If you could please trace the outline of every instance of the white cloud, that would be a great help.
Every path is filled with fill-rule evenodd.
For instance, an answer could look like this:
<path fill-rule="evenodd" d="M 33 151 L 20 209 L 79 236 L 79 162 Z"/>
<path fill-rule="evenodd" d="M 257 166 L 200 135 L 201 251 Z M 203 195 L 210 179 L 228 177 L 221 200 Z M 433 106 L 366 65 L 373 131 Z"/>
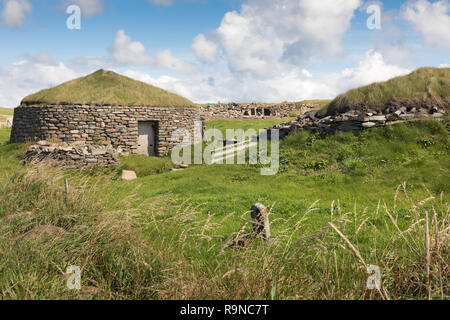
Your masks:
<path fill-rule="evenodd" d="M 269 79 L 254 78 L 250 75 L 240 75 L 229 72 L 219 72 L 212 74 L 194 74 L 187 78 L 179 78 L 164 76 L 155 78 L 144 72 L 128 70 L 125 75 L 182 95 L 196 102 L 235 101 L 256 101 L 265 102 L 296 101 L 317 98 L 331 98 L 350 89 L 375 82 L 388 80 L 393 77 L 408 74 L 411 70 L 402 68 L 386 63 L 381 54 L 374 51 L 368 51 L 364 57 L 355 67 L 345 69 L 340 72 L 321 77 L 315 77 L 305 69 L 293 68 Z"/>
<path fill-rule="evenodd" d="M 441 64 L 440 63 L 439 68 L 450 68 L 450 64 Z"/>
<path fill-rule="evenodd" d="M 407 3 L 402 10 L 402 17 L 412 23 L 416 31 L 422 34 L 425 44 L 430 46 L 444 49 L 450 51 L 450 14 L 449 16 L 450 8 L 450 4 L 448 0 L 440 0 L 432 3 L 426 0 L 415 0 Z"/>
<path fill-rule="evenodd" d="M 344 69 L 338 76 L 330 76 L 328 80 L 332 80 L 336 89 L 340 93 L 344 92 L 350 89 L 376 82 L 385 81 L 394 77 L 404 75 L 412 71 L 410 69 L 398 67 L 398 66 L 387 63 L 382 55 L 378 52 L 371 50 L 365 53 L 366 54 L 363 60 L 360 61 L 356 67 Z"/>
<path fill-rule="evenodd" d="M 3 9 L 1 13 L 1 20 L 2 24 L 12 28 L 18 28 L 22 26 L 26 17 L 26 14 L 30 14 L 32 10 L 32 4 L 27 0 L 0 0 L 4 5 Z"/>
<path fill-rule="evenodd" d="M 218 46 L 215 42 L 208 39 L 203 34 L 199 34 L 192 43 L 191 48 L 195 54 L 202 62 L 211 63 L 217 62 L 218 56 Z"/>
<path fill-rule="evenodd" d="M 8 66 L 0 67 L 0 106 L 16 107 L 24 97 L 34 92 L 54 86 L 75 78 L 81 75 L 70 68 L 64 63 L 55 61 L 45 54 L 39 54 L 39 55 L 28 57 L 24 60 L 18 61 Z"/>
<path fill-rule="evenodd" d="M 296 101 L 315 98 L 331 98 L 350 89 L 374 82 L 383 81 L 396 76 L 407 74 L 411 70 L 398 67 L 386 62 L 380 53 L 373 51 L 368 51 L 361 61 L 352 68 L 345 69 L 340 72 L 320 77 L 316 77 L 306 69 L 294 68 L 282 72 L 271 78 L 258 78 L 248 74 L 243 75 L 227 71 L 217 71 L 212 73 L 200 72 L 192 73 L 179 77 L 165 75 L 156 77 L 142 71 L 135 70 L 131 68 L 124 72 L 116 71 L 130 77 L 179 94 L 196 102 L 256 101 L 265 102 Z M 72 64 L 55 61 L 46 54 L 40 54 L 35 56 L 31 56 L 5 67 L 0 67 L 0 105 L 13 107 L 18 105 L 25 96 L 42 89 L 57 85 L 68 80 L 90 73 L 102 66 L 102 61 L 98 59 L 78 59 Z M 107 69 L 115 69 L 112 64 Z"/>
<path fill-rule="evenodd" d="M 292 65 L 299 65 L 303 64 L 312 57 L 336 56 L 342 53 L 341 40 L 345 33 L 349 28 L 355 11 L 361 4 L 361 0 L 325 0 L 321 1 L 311 0 L 249 0 L 242 5 L 240 12 L 233 11 L 225 14 L 219 27 L 210 33 L 222 50 L 231 72 L 255 74 L 259 77 L 270 78 L 281 72 L 292 69 Z M 199 37 L 194 40 L 193 47 L 197 46 L 203 38 Z M 200 59 L 206 58 L 197 53 Z"/>
<path fill-rule="evenodd" d="M 158 52 L 155 57 L 147 52 L 145 47 L 141 42 L 131 41 L 131 38 L 126 34 L 124 30 L 119 30 L 113 43 L 110 47 L 110 51 L 114 59 L 119 63 L 127 65 L 144 65 L 157 68 L 164 68 L 172 71 L 186 73 L 192 72 L 194 68 L 191 64 L 173 56 L 170 50 L 166 50 Z"/>
<path fill-rule="evenodd" d="M 102 0 L 64 0 L 64 6 L 65 8 L 69 6 L 70 5 L 78 5 L 81 9 L 81 15 L 87 17 L 102 13 L 103 11 L 103 4 Z"/>

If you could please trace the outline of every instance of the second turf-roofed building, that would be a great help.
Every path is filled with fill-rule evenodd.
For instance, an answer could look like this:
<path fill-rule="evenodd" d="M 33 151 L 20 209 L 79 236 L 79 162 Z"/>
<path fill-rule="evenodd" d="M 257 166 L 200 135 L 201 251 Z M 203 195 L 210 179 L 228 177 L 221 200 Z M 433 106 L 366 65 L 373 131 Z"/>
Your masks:
<path fill-rule="evenodd" d="M 111 71 L 100 70 L 92 74 L 64 83 L 56 87 L 38 92 L 23 99 L 20 106 L 15 109 L 13 125 L 10 142 L 21 142 L 43 140 L 56 140 L 69 143 L 80 141 L 95 144 L 110 144 L 122 153 L 141 154 L 152 156 L 164 156 L 173 148 L 177 141 L 172 141 L 172 133 L 178 129 L 184 129 L 192 133 L 195 129 L 195 121 L 202 121 L 200 110 L 194 103 L 180 96 L 152 86 L 117 74 Z"/>

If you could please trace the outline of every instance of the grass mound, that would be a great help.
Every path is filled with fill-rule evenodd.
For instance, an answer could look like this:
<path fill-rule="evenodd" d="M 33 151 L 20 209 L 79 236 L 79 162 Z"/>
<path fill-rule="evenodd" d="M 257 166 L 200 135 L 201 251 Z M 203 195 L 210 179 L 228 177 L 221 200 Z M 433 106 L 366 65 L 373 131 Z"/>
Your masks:
<path fill-rule="evenodd" d="M 28 96 L 22 100 L 22 104 L 81 104 L 118 105 L 165 106 L 194 106 L 195 104 L 187 99 L 175 94 L 139 81 L 120 75 L 111 71 L 99 70 L 94 73 L 62 84 L 53 88 L 43 90 Z"/>
<path fill-rule="evenodd" d="M 366 107 L 378 110 L 382 109 L 388 103 L 405 100 L 414 100 L 422 102 L 428 102 L 435 105 L 450 105 L 450 68 L 421 68 L 405 76 L 397 77 L 385 82 L 377 83 L 351 90 L 344 94 L 338 96 L 329 104 L 327 110 L 329 114 L 335 114 L 347 111 L 351 109 L 356 109 Z"/>

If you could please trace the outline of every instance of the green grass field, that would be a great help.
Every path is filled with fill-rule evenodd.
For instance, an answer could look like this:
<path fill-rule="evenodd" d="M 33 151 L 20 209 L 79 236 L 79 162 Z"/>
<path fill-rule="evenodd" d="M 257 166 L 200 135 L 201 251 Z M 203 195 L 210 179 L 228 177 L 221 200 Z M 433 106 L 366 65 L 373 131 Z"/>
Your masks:
<path fill-rule="evenodd" d="M 258 132 L 261 129 L 265 129 L 281 123 L 289 121 L 294 118 L 284 118 L 286 119 L 266 120 L 219 120 L 207 121 L 207 129 L 211 129 L 214 128 L 221 131 L 224 136 L 226 133 L 226 129 L 242 129 L 245 131 L 249 129 L 253 129 Z"/>
<path fill-rule="evenodd" d="M 14 110 L 9 108 L 0 108 L 0 122 L 5 121 L 6 121 L 6 119 L 13 116 L 14 112 Z M 3 139 L 2 140 L 3 142 Z"/>
<path fill-rule="evenodd" d="M 125 182 L 118 179 L 120 169 L 82 173 L 24 167 L 18 163 L 25 148 L 23 144 L 6 145 L 8 130 L 2 129 L 0 147 L 0 254 L 3 258 L 0 262 L 0 295 L 6 298 L 30 298 L 250 299 L 448 299 L 450 274 L 448 245 L 450 144 L 448 122 L 421 122 L 368 131 L 358 136 L 348 133 L 323 138 L 307 132 L 291 135 L 280 143 L 280 172 L 274 176 L 260 176 L 261 165 L 194 165 L 183 171 L 167 172 L 173 166 L 168 158 L 158 159 L 133 156 L 121 159 L 123 168 L 137 170 L 138 180 Z M 273 241 L 269 246 L 259 237 L 243 248 L 233 247 L 234 240 L 245 238 L 250 232 L 249 208 L 257 201 L 269 207 Z M 64 288 L 62 271 L 71 264 L 83 265 L 83 292 L 75 293 Z M 63 235 L 51 239 L 22 240 L 37 225 L 52 225 L 64 229 Z M 207 126 L 222 129 L 241 127 L 257 129 L 273 125 L 271 121 L 212 121 Z M 366 289 L 367 264 L 381 266 L 383 289 L 372 291 Z M 69 177 L 71 188 L 69 198 L 65 201 L 62 177 Z M 424 245 L 426 233 L 430 239 L 430 261 L 424 258 L 427 251 Z M 30 218 L 19 218 L 23 212 L 34 212 Z M 429 222 L 428 234 L 424 220 Z M 13 249 L 18 242 L 20 250 Z"/>

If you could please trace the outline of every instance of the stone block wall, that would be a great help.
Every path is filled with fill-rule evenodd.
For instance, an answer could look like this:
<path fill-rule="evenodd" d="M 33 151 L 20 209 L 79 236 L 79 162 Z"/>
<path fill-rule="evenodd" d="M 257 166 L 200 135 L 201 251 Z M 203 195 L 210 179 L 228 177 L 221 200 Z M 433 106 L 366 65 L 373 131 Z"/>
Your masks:
<path fill-rule="evenodd" d="M 171 107 L 117 106 L 64 105 L 31 105 L 15 108 L 13 125 L 10 142 L 22 142 L 48 140 L 70 143 L 82 141 L 89 144 L 110 145 L 122 154 L 137 154 L 138 126 L 138 121 L 153 121 L 157 122 L 156 139 L 156 155 L 165 156 L 179 141 L 172 141 L 172 133 L 178 129 L 184 129 L 193 134 L 195 121 L 201 121 L 200 109 L 196 107 Z"/>
<path fill-rule="evenodd" d="M 312 106 L 305 105 L 299 106 L 295 103 L 284 103 L 271 105 L 256 103 L 245 104 L 229 103 L 230 104 L 205 105 L 200 107 L 203 116 L 206 120 L 225 119 L 247 119 L 270 118 L 287 118 L 294 112 L 302 113 L 312 108 Z"/>
<path fill-rule="evenodd" d="M 51 143 L 47 141 L 40 141 L 35 145 L 33 145 L 28 148 L 25 158 L 25 163 L 43 163 L 47 165 L 61 167 L 65 169 L 90 169 L 96 167 L 109 167 L 118 166 L 119 164 L 117 151 L 110 145 L 106 146 L 97 146 L 87 145 L 82 142 L 75 143 L 71 146 L 66 143 L 58 144 Z"/>

